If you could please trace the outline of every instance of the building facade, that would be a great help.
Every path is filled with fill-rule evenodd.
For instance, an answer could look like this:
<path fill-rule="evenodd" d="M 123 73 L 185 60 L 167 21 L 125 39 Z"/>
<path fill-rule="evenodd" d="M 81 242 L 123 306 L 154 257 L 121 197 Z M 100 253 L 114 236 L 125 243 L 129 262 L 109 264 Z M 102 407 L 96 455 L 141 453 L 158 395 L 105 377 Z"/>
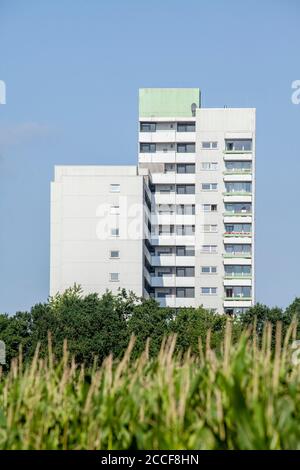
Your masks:
<path fill-rule="evenodd" d="M 115 291 L 120 287 L 135 291 L 136 295 L 156 298 L 163 307 L 203 306 L 221 313 L 240 314 L 252 305 L 255 298 L 254 244 L 255 222 L 255 109 L 217 108 L 201 108 L 199 89 L 164 89 L 141 89 L 139 98 L 138 167 L 93 166 L 57 167 L 52 185 L 51 218 L 51 294 L 65 289 L 75 282 L 80 283 L 85 291 L 103 293 L 107 289 Z"/>

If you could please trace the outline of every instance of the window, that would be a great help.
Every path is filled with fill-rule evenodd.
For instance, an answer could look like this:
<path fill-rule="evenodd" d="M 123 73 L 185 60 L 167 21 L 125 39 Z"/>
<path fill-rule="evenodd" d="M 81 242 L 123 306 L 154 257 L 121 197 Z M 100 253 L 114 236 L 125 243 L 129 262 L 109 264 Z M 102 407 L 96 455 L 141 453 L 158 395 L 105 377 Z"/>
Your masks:
<path fill-rule="evenodd" d="M 119 273 L 110 273 L 109 276 L 110 276 L 109 278 L 111 282 L 118 282 L 119 280 Z"/>
<path fill-rule="evenodd" d="M 203 211 L 206 212 L 216 212 L 217 210 L 217 205 L 215 204 L 203 204 Z"/>
<path fill-rule="evenodd" d="M 176 228 L 176 234 L 180 236 L 190 235 L 194 235 L 195 231 L 195 226 L 193 225 L 177 225 Z"/>
<path fill-rule="evenodd" d="M 201 294 L 206 295 L 216 295 L 217 293 L 217 288 L 215 287 L 202 287 L 201 290 Z"/>
<path fill-rule="evenodd" d="M 140 131 L 143 132 L 155 132 L 156 130 L 156 123 L 152 123 L 142 122 L 140 124 Z"/>
<path fill-rule="evenodd" d="M 195 194 L 195 185 L 176 185 L 176 190 L 177 194 Z"/>
<path fill-rule="evenodd" d="M 195 172 L 195 164 L 177 164 L 177 173 L 181 174 L 183 173 L 190 174 L 194 174 Z"/>
<path fill-rule="evenodd" d="M 232 308 L 225 308 L 225 314 L 232 315 L 240 315 L 246 313 L 249 308 L 250 307 L 236 307 Z"/>
<path fill-rule="evenodd" d="M 195 256 L 195 250 L 194 246 L 177 246 L 176 249 L 176 256 Z"/>
<path fill-rule="evenodd" d="M 175 186 L 173 185 L 169 185 L 165 184 L 167 185 L 156 185 L 155 187 L 155 191 L 161 193 L 170 193 L 175 191 Z"/>
<path fill-rule="evenodd" d="M 172 296 L 172 289 L 170 288 L 168 289 L 163 290 L 165 291 L 158 291 L 156 295 L 158 299 L 159 298 L 163 298 Z"/>
<path fill-rule="evenodd" d="M 195 151 L 195 144 L 193 143 L 177 143 L 177 153 L 194 153 Z"/>
<path fill-rule="evenodd" d="M 225 233 L 230 233 L 245 234 L 243 233 L 251 234 L 251 224 L 247 223 L 243 224 L 238 223 L 234 224 L 225 224 Z"/>
<path fill-rule="evenodd" d="M 250 255 L 251 253 L 251 245 L 249 244 L 225 244 L 225 251 L 227 254 L 238 255 Z"/>
<path fill-rule="evenodd" d="M 243 151 L 251 151 L 252 149 L 252 140 L 250 139 L 226 139 L 225 141 L 225 145 L 226 151 L 236 151 L 234 152 Z"/>
<path fill-rule="evenodd" d="M 215 141 L 206 141 L 202 142 L 202 149 L 217 149 L 217 142 Z"/>
<path fill-rule="evenodd" d="M 202 183 L 202 190 L 205 191 L 216 191 L 217 189 L 217 183 Z"/>
<path fill-rule="evenodd" d="M 204 224 L 202 227 L 202 231 L 205 233 L 216 233 L 218 229 L 218 228 L 217 224 Z"/>
<path fill-rule="evenodd" d="M 226 298 L 247 298 L 251 297 L 251 287 L 247 286 L 235 286 L 231 287 L 225 287 L 225 294 Z"/>
<path fill-rule="evenodd" d="M 194 298 L 195 294 L 194 292 L 194 288 L 192 287 L 179 287 L 177 288 L 176 289 L 176 297 L 181 298 Z"/>
<path fill-rule="evenodd" d="M 236 213 L 234 214 L 240 213 L 251 214 L 251 203 L 225 203 L 225 211 L 231 213 Z"/>
<path fill-rule="evenodd" d="M 111 228 L 111 236 L 113 236 L 118 237 L 119 235 L 119 228 Z"/>
<path fill-rule="evenodd" d="M 201 269 L 201 273 L 204 274 L 216 274 L 217 272 L 217 267 L 215 266 L 202 266 Z"/>
<path fill-rule="evenodd" d="M 120 213 L 120 207 L 118 206 L 111 206 L 110 209 L 110 214 L 113 215 L 119 215 Z"/>
<path fill-rule="evenodd" d="M 172 248 L 170 247 L 161 247 L 157 248 L 156 252 L 156 256 L 168 256 L 172 255 Z"/>
<path fill-rule="evenodd" d="M 174 225 L 159 225 L 159 235 L 173 235 L 174 233 Z"/>
<path fill-rule="evenodd" d="M 235 277 L 250 276 L 251 274 L 251 266 L 249 265 L 225 265 L 225 275 L 228 276 L 232 277 L 237 276 Z"/>
<path fill-rule="evenodd" d="M 187 122 L 185 123 L 177 123 L 177 132 L 195 132 L 195 122 Z"/>
<path fill-rule="evenodd" d="M 117 193 L 121 192 L 120 191 L 120 184 L 110 184 L 110 192 Z"/>
<path fill-rule="evenodd" d="M 231 172 L 250 172 L 252 168 L 252 162 L 250 161 L 225 161 L 225 165 L 226 171 Z"/>
<path fill-rule="evenodd" d="M 225 185 L 225 189 L 227 193 L 242 192 L 251 193 L 252 188 L 252 184 L 249 182 L 226 182 Z"/>
<path fill-rule="evenodd" d="M 170 215 L 174 214 L 174 206 L 173 206 L 170 204 L 162 204 L 158 205 L 158 213 L 161 214 L 170 214 Z"/>
<path fill-rule="evenodd" d="M 177 267 L 176 270 L 176 276 L 179 277 L 194 277 L 195 273 L 195 268 L 193 267 Z"/>
<path fill-rule="evenodd" d="M 140 143 L 140 153 L 155 153 L 156 151 L 156 144 L 154 143 Z"/>
<path fill-rule="evenodd" d="M 204 253 L 217 253 L 217 245 L 202 245 L 201 248 L 201 252 Z"/>
<path fill-rule="evenodd" d="M 111 250 L 110 253 L 110 258 L 119 258 L 119 250 Z"/>
<path fill-rule="evenodd" d="M 175 172 L 175 164 L 171 163 L 166 163 L 165 166 L 165 173 L 170 173 Z"/>
<path fill-rule="evenodd" d="M 186 205 L 182 204 L 176 206 L 176 213 L 179 215 L 194 215 L 195 213 L 195 205 L 191 205 L 187 204 Z"/>
<path fill-rule="evenodd" d="M 202 162 L 201 165 L 201 169 L 204 170 L 217 170 L 217 166 L 218 166 L 217 162 Z"/>
<path fill-rule="evenodd" d="M 164 267 L 166 268 L 161 268 L 157 269 L 155 273 L 152 273 L 156 276 L 161 277 L 168 277 L 172 276 L 173 272 L 172 268 L 170 267 Z"/>

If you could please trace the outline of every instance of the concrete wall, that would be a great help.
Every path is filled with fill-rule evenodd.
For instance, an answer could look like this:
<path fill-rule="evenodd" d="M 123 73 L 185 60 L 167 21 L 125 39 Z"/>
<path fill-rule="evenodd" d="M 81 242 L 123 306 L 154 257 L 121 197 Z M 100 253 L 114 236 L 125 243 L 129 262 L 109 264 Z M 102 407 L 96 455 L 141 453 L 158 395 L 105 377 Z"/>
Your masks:
<path fill-rule="evenodd" d="M 51 186 L 51 256 L 50 295 L 63 291 L 75 283 L 81 284 L 85 293 L 92 292 L 104 293 L 108 289 L 116 292 L 119 287 L 134 291 L 138 295 L 143 295 L 143 232 L 144 228 L 143 197 L 143 176 L 137 174 L 137 168 L 133 166 L 57 166 L 55 170 L 55 179 Z M 120 237 L 112 237 L 109 229 L 113 227 L 120 227 Z M 120 250 L 120 259 L 110 259 L 110 250 Z M 120 193 L 114 193 L 110 191 L 110 184 L 120 184 Z M 111 214 L 111 206 L 120 206 L 120 215 Z M 119 273 L 119 282 L 110 281 L 110 273 Z"/>

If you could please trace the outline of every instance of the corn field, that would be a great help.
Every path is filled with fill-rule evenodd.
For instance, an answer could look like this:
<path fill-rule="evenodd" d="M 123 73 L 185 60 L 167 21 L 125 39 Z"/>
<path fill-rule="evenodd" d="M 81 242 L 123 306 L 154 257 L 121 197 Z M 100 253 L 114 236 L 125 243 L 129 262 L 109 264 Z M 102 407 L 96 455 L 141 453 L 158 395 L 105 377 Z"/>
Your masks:
<path fill-rule="evenodd" d="M 281 323 L 277 324 L 275 335 L 275 347 L 272 348 L 272 328 L 270 324 L 266 324 L 260 341 L 249 329 L 233 344 L 231 338 L 231 324 L 229 320 L 220 351 L 211 350 L 209 331 L 204 345 L 199 341 L 198 354 L 174 354 L 176 336 L 166 338 L 157 357 L 149 360 L 147 341 L 143 354 L 136 360 L 131 359 L 131 353 L 134 347 L 134 337 L 130 342 L 126 352 L 119 362 L 109 355 L 100 366 L 95 359 L 94 367 L 88 369 L 75 363 L 64 344 L 64 354 L 60 361 L 53 357 L 50 336 L 47 357 L 41 358 L 37 349 L 31 364 L 23 364 L 21 350 L 18 358 L 14 359 L 8 373 L 2 373 L 0 380 L 0 449 L 7 449 L 191 449 L 300 449 L 300 368 L 292 346 L 296 336 L 296 323 L 292 322 L 284 338 L 281 332 Z"/>

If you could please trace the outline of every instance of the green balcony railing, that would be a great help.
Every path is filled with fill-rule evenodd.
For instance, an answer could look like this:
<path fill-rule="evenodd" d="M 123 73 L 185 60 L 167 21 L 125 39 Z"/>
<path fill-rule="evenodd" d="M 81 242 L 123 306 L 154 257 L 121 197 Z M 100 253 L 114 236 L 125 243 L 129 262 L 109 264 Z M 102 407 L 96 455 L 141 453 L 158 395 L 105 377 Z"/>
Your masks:
<path fill-rule="evenodd" d="M 245 216 L 252 217 L 252 212 L 225 212 L 224 211 L 223 216 Z"/>
<path fill-rule="evenodd" d="M 252 254 L 250 253 L 246 254 L 248 253 L 227 253 L 223 254 L 223 257 L 226 258 L 251 258 L 252 256 Z"/>
<path fill-rule="evenodd" d="M 223 297 L 223 300 L 228 301 L 251 301 L 252 299 L 252 297 L 225 297 L 227 296 Z"/>
<path fill-rule="evenodd" d="M 252 170 L 251 169 L 247 170 L 237 169 L 233 169 L 235 170 L 227 170 L 222 173 L 225 175 L 233 175 L 237 174 L 242 175 L 250 175 L 252 174 Z"/>
<path fill-rule="evenodd" d="M 244 191 L 240 192 L 235 191 L 237 192 L 223 192 L 223 195 L 226 196 L 252 196 L 252 192 L 248 192 Z"/>
<path fill-rule="evenodd" d="M 251 237 L 252 235 L 252 233 L 250 232 L 226 232 L 225 234 L 224 232 L 224 237 Z"/>

